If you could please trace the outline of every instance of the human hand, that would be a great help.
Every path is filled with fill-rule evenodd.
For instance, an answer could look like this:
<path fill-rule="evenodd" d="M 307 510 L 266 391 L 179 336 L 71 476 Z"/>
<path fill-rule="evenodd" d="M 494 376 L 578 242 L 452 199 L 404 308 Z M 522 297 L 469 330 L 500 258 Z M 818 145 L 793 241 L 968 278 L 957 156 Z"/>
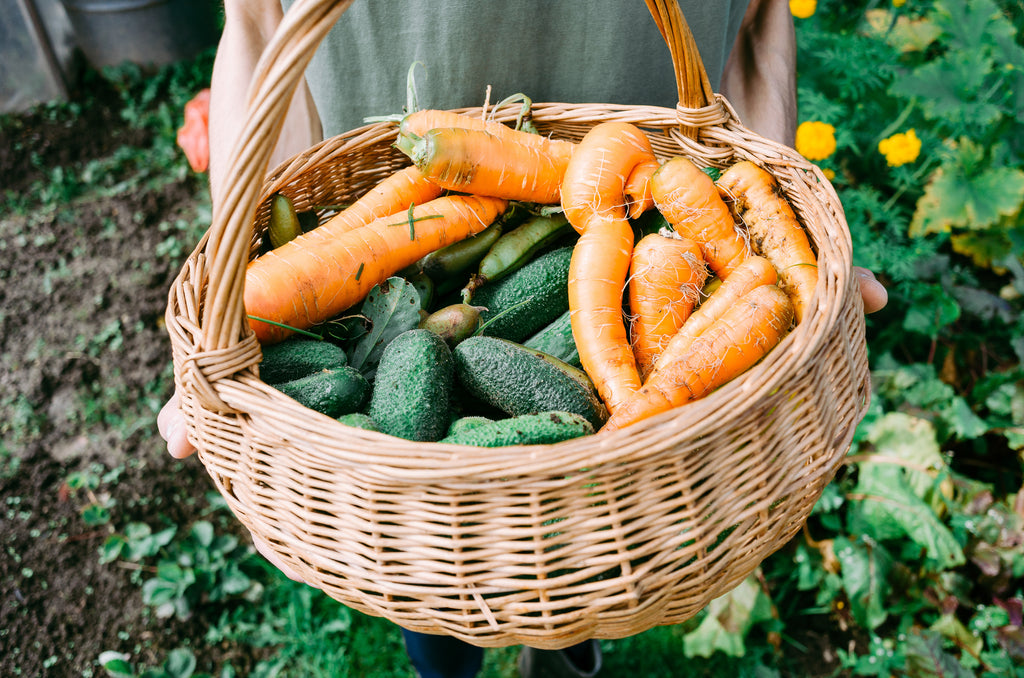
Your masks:
<path fill-rule="evenodd" d="M 176 391 L 162 408 L 158 415 L 158 430 L 166 442 L 168 451 L 171 456 L 177 459 L 187 458 L 196 452 L 196 448 L 188 438 L 187 429 L 179 405 L 179 396 Z M 289 578 L 295 581 L 304 581 L 281 560 L 265 541 L 251 533 L 252 540 L 255 548 L 266 560 L 276 567 Z"/>
<path fill-rule="evenodd" d="M 886 289 L 876 278 L 873 272 L 861 267 L 854 267 L 854 272 L 859 282 L 860 290 L 863 300 L 865 313 L 874 313 L 884 308 L 888 300 L 888 294 Z"/>

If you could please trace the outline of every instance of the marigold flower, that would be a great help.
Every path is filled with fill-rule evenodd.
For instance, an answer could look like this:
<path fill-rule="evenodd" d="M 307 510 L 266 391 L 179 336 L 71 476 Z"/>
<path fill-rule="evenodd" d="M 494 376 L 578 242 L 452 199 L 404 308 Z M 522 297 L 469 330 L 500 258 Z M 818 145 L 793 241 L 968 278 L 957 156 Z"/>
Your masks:
<path fill-rule="evenodd" d="M 916 135 L 915 131 L 912 127 L 905 133 L 896 133 L 878 143 L 878 151 L 884 156 L 889 166 L 895 167 L 914 162 L 920 153 L 921 141 Z"/>
<path fill-rule="evenodd" d="M 834 170 L 830 168 L 823 168 L 822 170 L 824 177 L 830 181 L 835 179 L 836 174 Z"/>
<path fill-rule="evenodd" d="M 816 0 L 789 0 L 789 5 L 791 13 L 795 17 L 803 19 L 811 17 L 815 13 L 817 4 Z"/>
<path fill-rule="evenodd" d="M 906 2 L 906 0 L 892 0 L 892 3 L 894 7 L 902 7 Z"/>
<path fill-rule="evenodd" d="M 833 125 L 817 121 L 807 121 L 800 124 L 796 132 L 795 146 L 799 153 L 809 160 L 823 160 L 833 154 L 836 148 L 835 131 Z"/>

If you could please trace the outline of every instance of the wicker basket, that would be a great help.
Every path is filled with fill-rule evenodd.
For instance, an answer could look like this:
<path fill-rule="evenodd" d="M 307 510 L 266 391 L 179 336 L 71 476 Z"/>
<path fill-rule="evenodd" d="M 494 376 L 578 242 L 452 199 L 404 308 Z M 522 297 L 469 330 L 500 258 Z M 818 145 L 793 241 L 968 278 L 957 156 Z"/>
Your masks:
<path fill-rule="evenodd" d="M 397 129 L 390 123 L 372 124 L 324 141 L 264 176 L 283 111 L 314 49 L 349 3 L 301 0 L 293 6 L 265 54 L 254 83 L 246 125 L 216 202 L 213 227 L 187 261 L 171 290 L 166 318 L 183 410 L 200 459 L 241 522 L 309 583 L 350 607 L 426 633 L 446 633 L 483 647 L 523 644 L 555 650 L 591 637 L 616 638 L 687 619 L 739 583 L 797 532 L 845 455 L 870 397 L 862 303 L 851 269 L 851 244 L 843 213 L 833 189 L 818 169 L 795 152 L 744 129 L 726 100 L 712 93 L 688 28 L 674 0 L 646 0 L 673 54 L 680 96 L 678 108 L 535 103 L 532 120 L 545 133 L 575 141 L 599 121 L 620 120 L 643 126 L 661 158 L 684 153 L 702 165 L 724 166 L 738 159 L 754 159 L 774 175 L 806 226 L 819 256 L 819 284 L 805 319 L 761 364 L 704 399 L 613 433 L 584 437 L 554 445 L 489 449 L 414 442 L 351 428 L 298 405 L 258 379 L 259 347 L 243 316 L 244 269 L 268 220 L 268 197 L 283 189 L 300 208 L 349 201 L 408 160 L 391 147 Z"/>

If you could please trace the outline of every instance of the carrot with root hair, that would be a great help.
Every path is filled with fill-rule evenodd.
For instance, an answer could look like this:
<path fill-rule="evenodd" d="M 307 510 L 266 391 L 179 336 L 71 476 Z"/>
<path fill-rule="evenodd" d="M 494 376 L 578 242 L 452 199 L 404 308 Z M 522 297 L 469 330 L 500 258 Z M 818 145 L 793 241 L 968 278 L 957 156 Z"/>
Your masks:
<path fill-rule="evenodd" d="M 566 170 L 561 191 L 561 204 L 568 220 L 578 232 L 582 233 L 589 223 L 599 220 L 625 220 L 627 216 L 625 189 L 628 179 L 638 165 L 656 160 L 648 137 L 642 130 L 630 123 L 606 122 L 592 127 L 579 143 Z"/>
<path fill-rule="evenodd" d="M 550 205 L 559 203 L 560 187 L 569 159 L 547 153 L 543 149 L 480 130 L 452 127 L 431 129 L 422 136 L 407 134 L 398 136 L 395 146 L 411 158 L 416 167 L 431 181 L 449 190 L 504 199 Z"/>
<path fill-rule="evenodd" d="M 719 194 L 713 180 L 688 159 L 682 156 L 676 156 L 663 164 L 651 178 L 651 191 L 656 206 L 666 219 L 679 234 L 698 243 L 706 260 L 713 271 L 724 280 L 748 255 L 749 249 L 743 236 L 737 231 L 732 213 Z"/>
<path fill-rule="evenodd" d="M 634 238 L 632 228 L 626 218 L 624 189 L 628 176 L 639 163 L 655 158 L 650 143 L 643 131 L 628 123 L 609 122 L 596 125 L 584 135 L 568 164 L 561 187 L 561 202 L 566 218 L 580 236 L 572 253 L 568 283 L 570 323 L 582 366 L 593 382 L 606 406 L 611 411 L 638 389 L 641 383 L 623 316 L 622 302 Z"/>
<path fill-rule="evenodd" d="M 779 272 L 779 287 L 790 296 L 794 304 L 797 322 L 801 321 L 806 313 L 817 284 L 817 268 L 816 257 L 805 232 L 776 180 L 764 169 L 750 161 L 740 161 L 723 172 L 717 183 L 731 197 L 734 210 L 747 229 L 753 248 L 768 259 Z"/>
<path fill-rule="evenodd" d="M 441 187 L 425 178 L 417 168 L 413 166 L 394 171 L 354 202 L 319 226 L 305 234 L 310 242 L 330 240 L 348 231 L 368 224 L 376 219 L 406 211 L 412 204 L 423 204 L 440 196 L 443 191 Z"/>
<path fill-rule="evenodd" d="M 434 109 L 421 109 L 405 116 L 399 126 L 399 136 L 424 137 L 431 129 L 442 128 L 461 128 L 485 132 L 543 150 L 548 155 L 566 161 L 572 156 L 576 144 L 570 141 L 561 140 L 517 129 L 497 121 L 468 115 L 458 112 Z"/>
<path fill-rule="evenodd" d="M 774 268 L 767 259 L 754 255 L 744 260 L 733 272 L 727 280 L 721 282 L 685 321 L 663 348 L 653 367 L 656 370 L 678 360 L 689 348 L 693 341 L 749 292 L 762 285 L 776 285 L 778 278 Z"/>
<path fill-rule="evenodd" d="M 382 217 L 365 226 L 350 230 L 333 239 L 313 241 L 305 234 L 250 262 L 246 270 L 244 304 L 252 328 L 261 343 L 275 343 L 292 333 L 284 325 L 302 330 L 334 317 L 364 298 L 374 286 L 433 251 L 482 231 L 505 210 L 508 202 L 495 198 L 455 195 L 440 197 L 409 209 L 408 214 Z"/>
<path fill-rule="evenodd" d="M 628 287 L 630 318 L 630 335 L 641 379 L 645 378 L 652 368 L 657 358 L 688 317 L 699 299 L 701 287 L 707 276 L 706 266 L 696 242 L 675 235 L 647 234 L 635 245 L 631 260 Z"/>
<path fill-rule="evenodd" d="M 650 185 L 650 180 L 655 171 L 659 168 L 661 163 L 656 159 L 650 159 L 637 165 L 629 175 L 626 182 L 624 192 L 626 200 L 627 217 L 631 219 L 637 218 L 644 212 L 655 206 Z"/>
<path fill-rule="evenodd" d="M 654 371 L 637 393 L 615 410 L 601 431 L 613 431 L 701 398 L 749 369 L 779 343 L 792 324 L 793 308 L 789 297 L 774 285 L 762 285 L 748 293 L 701 334 L 678 360 Z"/>
<path fill-rule="evenodd" d="M 590 378 L 607 408 L 612 411 L 639 389 L 641 381 L 623 317 L 622 299 L 633 243 L 633 232 L 627 220 L 593 223 L 578 239 L 571 255 L 568 282 L 568 296 L 571 328 L 581 365 Z"/>

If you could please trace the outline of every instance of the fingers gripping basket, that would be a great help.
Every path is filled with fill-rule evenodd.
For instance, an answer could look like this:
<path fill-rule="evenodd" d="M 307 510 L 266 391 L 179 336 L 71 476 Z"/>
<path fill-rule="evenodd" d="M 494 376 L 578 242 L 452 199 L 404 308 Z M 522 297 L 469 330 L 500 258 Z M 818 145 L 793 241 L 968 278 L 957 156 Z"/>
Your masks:
<path fill-rule="evenodd" d="M 575 141 L 600 120 L 623 120 L 644 127 L 661 159 L 684 153 L 700 164 L 723 166 L 740 159 L 755 159 L 775 176 L 808 230 L 819 256 L 819 284 L 805 319 L 759 366 L 704 399 L 619 431 L 546 446 L 486 449 L 406 441 L 345 426 L 299 405 L 258 380 L 259 347 L 247 326 L 241 299 L 245 266 L 268 219 L 268 196 L 283 188 L 300 208 L 349 201 L 408 161 L 390 146 L 397 132 L 391 123 L 369 125 L 328 140 L 299 155 L 262 180 L 284 108 L 317 44 L 349 3 L 301 0 L 293 6 L 260 64 L 244 130 L 216 199 L 213 227 L 181 270 L 170 294 L 167 318 L 183 412 L 202 462 L 240 520 L 307 582 L 353 608 L 422 632 L 451 634 L 481 646 L 527 645 L 559 649 L 589 637 L 616 638 L 687 619 L 740 582 L 797 532 L 842 460 L 869 398 L 862 304 L 851 270 L 851 245 L 840 203 L 820 171 L 790 149 L 759 137 L 743 127 L 726 101 L 712 92 L 676 0 L 647 0 L 672 52 L 680 94 L 679 108 L 536 103 L 531 119 L 546 134 Z"/>

